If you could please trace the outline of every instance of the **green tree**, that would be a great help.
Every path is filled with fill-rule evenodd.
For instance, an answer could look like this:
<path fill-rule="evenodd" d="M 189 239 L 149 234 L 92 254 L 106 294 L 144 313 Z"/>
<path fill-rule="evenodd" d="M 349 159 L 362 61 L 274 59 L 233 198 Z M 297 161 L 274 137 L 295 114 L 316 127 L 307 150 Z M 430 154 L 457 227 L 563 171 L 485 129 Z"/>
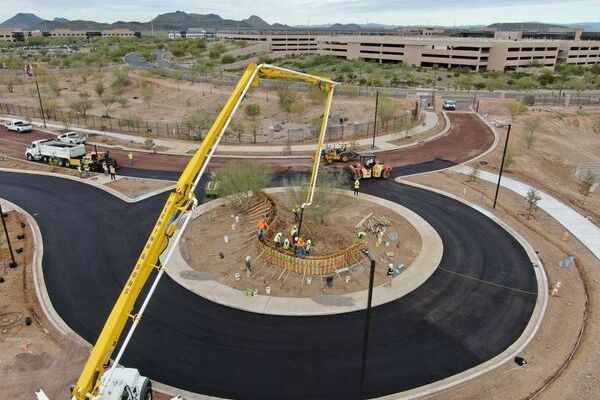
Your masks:
<path fill-rule="evenodd" d="M 317 180 L 317 185 L 312 204 L 305 208 L 303 219 L 310 222 L 324 224 L 327 220 L 327 216 L 338 206 L 340 198 L 343 194 L 338 190 L 346 186 L 346 180 L 342 174 L 337 174 L 327 171 L 320 171 Z M 308 188 L 308 179 L 305 177 L 296 176 L 292 178 L 284 180 L 284 185 L 289 196 L 294 204 L 302 204 L 306 199 Z"/>
<path fill-rule="evenodd" d="M 379 96 L 379 103 L 377 113 L 378 116 L 383 128 L 387 130 L 388 123 L 396 116 L 399 109 L 397 105 L 393 103 L 391 98 L 387 95 Z"/>
<path fill-rule="evenodd" d="M 54 95 L 56 97 L 60 96 L 62 89 L 58 83 L 56 79 L 57 78 L 51 77 L 53 78 L 49 78 L 48 83 L 48 87 L 50 90 Z"/>
<path fill-rule="evenodd" d="M 503 78 L 498 76 L 499 77 L 491 77 L 487 78 L 486 83 L 487 88 L 490 90 L 497 90 L 504 89 L 506 86 L 506 82 Z"/>
<path fill-rule="evenodd" d="M 69 104 L 69 108 L 74 111 L 78 113 L 83 117 L 85 118 L 87 114 L 88 111 L 93 107 L 93 103 L 90 99 L 86 97 L 82 97 L 82 98 L 70 102 Z"/>
<path fill-rule="evenodd" d="M 533 77 L 529 76 L 524 76 L 519 78 L 515 81 L 515 85 L 518 89 L 523 90 L 529 90 L 534 88 L 537 86 L 536 81 Z"/>
<path fill-rule="evenodd" d="M 256 120 L 254 119 L 261 114 L 261 109 L 259 104 L 251 103 L 247 105 L 246 106 L 244 110 L 247 116 L 251 118 L 252 120 Z"/>
<path fill-rule="evenodd" d="M 226 54 L 221 57 L 221 63 L 224 64 L 230 64 L 234 62 L 235 61 L 235 57 L 231 55 L 227 54 Z"/>
<path fill-rule="evenodd" d="M 527 149 L 531 149 L 533 145 L 535 140 L 534 135 L 537 130 L 539 127 L 541 122 L 541 118 L 538 116 L 536 116 L 525 121 L 526 138 L 525 138 L 527 146 Z"/>
<path fill-rule="evenodd" d="M 199 111 L 185 115 L 183 119 L 182 124 L 190 133 L 190 137 L 200 139 L 202 138 L 202 131 L 207 129 L 211 126 L 212 120 L 209 114 L 203 113 Z"/>
<path fill-rule="evenodd" d="M 217 191 L 220 197 L 224 197 L 231 196 L 230 204 L 237 206 L 244 210 L 248 208 L 252 202 L 252 198 L 255 192 L 267 186 L 271 181 L 273 177 L 273 173 L 271 169 L 265 165 L 246 161 L 239 163 L 230 163 L 226 166 L 215 171 L 215 180 L 218 182 Z"/>
<path fill-rule="evenodd" d="M 538 192 L 538 191 L 532 188 L 530 188 L 527 193 L 527 197 L 526 198 L 528 205 L 527 213 L 526 218 L 529 219 L 539 208 L 538 204 L 541 199 L 541 197 Z"/>
<path fill-rule="evenodd" d="M 596 176 L 590 171 L 588 171 L 585 175 L 583 179 L 580 183 L 580 192 L 583 194 L 584 198 L 584 204 L 586 200 L 590 195 L 593 189 L 596 182 Z"/>
<path fill-rule="evenodd" d="M 473 76 L 469 74 L 462 74 L 457 78 L 456 83 L 456 85 L 460 90 L 465 89 L 469 90 L 472 88 L 473 84 Z"/>
<path fill-rule="evenodd" d="M 276 91 L 279 97 L 279 103 L 281 108 L 286 111 L 291 112 L 292 105 L 293 105 L 297 98 L 297 94 L 296 91 L 290 88 L 289 84 L 285 83 L 279 83 L 276 87 Z"/>
<path fill-rule="evenodd" d="M 288 111 L 293 114 L 300 115 L 304 114 L 306 110 L 306 106 L 305 102 L 299 99 L 298 99 L 291 103 Z"/>
<path fill-rule="evenodd" d="M 112 108 L 118 101 L 118 97 L 114 95 L 110 94 L 105 94 L 100 98 L 100 102 L 104 107 L 103 117 L 110 118 L 112 110 Z"/>
<path fill-rule="evenodd" d="M 97 81 L 99 82 L 96 82 L 94 89 L 98 97 L 102 97 L 105 92 L 105 88 L 103 82 L 101 81 Z"/>
<path fill-rule="evenodd" d="M 150 108 L 151 102 L 152 97 L 153 98 L 154 94 L 154 90 L 151 84 L 146 83 L 142 88 L 141 92 L 141 96 L 143 100 L 147 105 L 148 108 Z"/>

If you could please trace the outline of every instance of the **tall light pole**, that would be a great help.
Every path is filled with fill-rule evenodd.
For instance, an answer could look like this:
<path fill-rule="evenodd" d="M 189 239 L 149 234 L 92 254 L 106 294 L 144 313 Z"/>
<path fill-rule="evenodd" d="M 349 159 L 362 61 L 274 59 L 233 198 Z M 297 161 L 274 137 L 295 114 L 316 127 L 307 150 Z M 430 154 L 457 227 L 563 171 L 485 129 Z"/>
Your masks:
<path fill-rule="evenodd" d="M 379 93 L 380 92 L 376 91 L 376 95 L 375 112 L 374 123 L 373 134 L 372 147 L 374 150 L 375 146 L 375 140 L 377 128 L 377 124 L 378 106 L 378 97 Z"/>
<path fill-rule="evenodd" d="M 502 175 L 504 166 L 507 149 L 509 139 L 510 135 L 511 129 L 512 124 L 508 124 L 507 136 L 506 137 L 501 164 L 495 193 L 493 205 L 494 210 L 496 207 L 499 190 Z"/>
<path fill-rule="evenodd" d="M 10 239 L 9 233 L 7 228 L 4 216 L 4 213 L 2 209 L 1 202 L 0 203 L 0 218 L 2 221 L 2 223 L 9 250 L 11 257 L 12 262 L 10 263 L 10 267 L 15 268 L 17 265 L 14 254 Z"/>
<path fill-rule="evenodd" d="M 367 357 L 368 351 L 369 334 L 371 318 L 373 288 L 374 284 L 375 266 L 375 259 L 368 249 L 367 247 L 361 251 L 370 259 L 370 271 L 367 306 L 366 310 L 365 325 L 362 360 L 361 367 L 361 375 L 360 380 L 359 395 L 358 399 L 361 400 L 365 398 L 364 390 L 366 382 Z"/>

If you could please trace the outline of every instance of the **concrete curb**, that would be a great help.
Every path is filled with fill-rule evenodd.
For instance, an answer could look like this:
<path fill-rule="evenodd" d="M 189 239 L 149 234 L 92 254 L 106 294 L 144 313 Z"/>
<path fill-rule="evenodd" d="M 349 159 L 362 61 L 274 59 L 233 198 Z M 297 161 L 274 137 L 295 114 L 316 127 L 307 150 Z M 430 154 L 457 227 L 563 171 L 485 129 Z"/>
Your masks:
<path fill-rule="evenodd" d="M 4 199 L 0 199 L 3 204 L 7 204 L 10 208 L 20 213 L 25 216 L 27 221 L 33 232 L 33 240 L 34 248 L 32 260 L 32 272 L 36 295 L 43 312 L 55 329 L 61 334 L 66 336 L 77 344 L 85 346 L 89 345 L 86 341 L 68 326 L 55 310 L 53 306 L 46 288 L 44 279 L 42 266 L 43 254 L 43 242 L 41 232 L 37 223 L 32 215 L 17 205 Z"/>
<path fill-rule="evenodd" d="M 86 184 L 105 191 L 127 203 L 135 203 L 164 192 L 170 191 L 175 188 L 175 184 L 144 194 L 135 198 L 131 198 L 105 185 L 93 183 L 85 179 L 63 174 L 43 171 L 33 171 L 16 169 L 6 168 L 0 168 L 0 171 L 4 172 L 19 173 L 23 173 L 33 175 L 38 175 L 49 176 L 66 179 Z M 162 180 L 147 178 L 142 179 L 147 179 L 160 181 Z"/>
<path fill-rule="evenodd" d="M 533 266 L 538 286 L 538 294 L 535 306 L 530 319 L 521 336 L 510 346 L 504 351 L 493 358 L 468 370 L 442 380 L 415 389 L 377 398 L 380 400 L 415 399 L 427 398 L 480 376 L 510 361 L 526 347 L 533 339 L 540 327 L 547 307 L 548 299 L 548 280 L 543 266 L 531 245 L 514 229 L 492 213 L 477 205 L 469 202 L 459 197 L 441 190 L 396 178 L 396 182 L 438 193 L 458 201 L 478 211 L 492 220 L 503 228 L 523 246 Z"/>
<path fill-rule="evenodd" d="M 326 305 L 315 302 L 312 298 L 297 298 L 270 296 L 262 294 L 252 297 L 248 297 L 245 292 L 238 290 L 214 280 L 208 280 L 202 281 L 183 278 L 182 274 L 193 270 L 182 257 L 178 242 L 170 244 L 177 247 L 170 262 L 166 267 L 166 273 L 175 281 L 183 287 L 204 298 L 215 303 L 249 312 L 272 315 L 291 316 L 306 316 L 329 315 L 351 312 L 365 309 L 367 301 L 367 289 L 337 296 L 335 297 L 348 301 L 351 305 Z M 375 287 L 373 297 L 373 306 L 378 306 L 399 299 L 419 287 L 436 271 L 443 254 L 443 243 L 440 237 L 430 224 L 417 214 L 403 206 L 386 200 L 362 193 L 360 198 L 387 208 L 405 218 L 419 234 L 421 238 L 421 250 L 411 265 L 397 277 L 393 281 L 391 287 L 384 284 Z M 195 212 L 205 212 L 223 204 L 224 199 L 220 199 L 203 204 Z M 265 193 L 282 193 L 286 188 L 268 188 Z M 352 196 L 352 191 L 340 191 L 343 195 Z"/>

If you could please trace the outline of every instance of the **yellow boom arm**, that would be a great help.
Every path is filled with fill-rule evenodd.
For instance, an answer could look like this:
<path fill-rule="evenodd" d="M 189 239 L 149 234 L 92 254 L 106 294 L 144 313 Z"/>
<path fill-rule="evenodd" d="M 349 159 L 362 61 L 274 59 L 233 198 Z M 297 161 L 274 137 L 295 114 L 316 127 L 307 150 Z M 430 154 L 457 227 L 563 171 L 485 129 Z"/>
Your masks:
<path fill-rule="evenodd" d="M 195 203 L 194 190 L 220 139 L 227 128 L 236 110 L 251 86 L 258 86 L 259 78 L 274 78 L 295 80 L 317 85 L 328 94 L 325 112 L 323 116 L 311 179 L 311 189 L 314 189 L 321 147 L 324 139 L 333 91 L 336 83 L 324 78 L 264 64 L 250 64 L 247 68 L 198 149 L 184 170 L 177 183 L 175 190 L 171 192 L 145 245 L 128 279 L 105 324 L 72 392 L 74 400 L 85 400 L 100 395 L 101 378 L 107 368 L 114 350 L 129 319 L 136 325 L 142 314 L 131 313 L 141 291 L 146 284 L 152 271 L 156 269 L 162 274 L 163 269 L 158 258 L 168 245 L 169 238 L 175 233 L 179 216 L 189 212 Z"/>

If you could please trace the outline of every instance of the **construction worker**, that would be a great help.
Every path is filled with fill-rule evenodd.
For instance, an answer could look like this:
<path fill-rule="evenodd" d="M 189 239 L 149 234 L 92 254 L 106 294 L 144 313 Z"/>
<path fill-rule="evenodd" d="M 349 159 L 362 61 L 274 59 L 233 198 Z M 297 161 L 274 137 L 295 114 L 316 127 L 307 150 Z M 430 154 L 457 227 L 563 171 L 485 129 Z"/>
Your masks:
<path fill-rule="evenodd" d="M 298 233 L 298 227 L 295 225 L 294 225 L 291 230 L 291 237 L 294 238 L 295 238 L 297 233 Z"/>
<path fill-rule="evenodd" d="M 288 238 L 285 238 L 283 242 L 283 249 L 285 250 L 289 250 L 290 246 L 290 242 Z"/>
<path fill-rule="evenodd" d="M 281 247 L 282 243 L 282 232 L 278 232 L 275 236 L 274 239 L 275 247 L 277 250 Z"/>
<path fill-rule="evenodd" d="M 134 164 L 134 154 L 131 152 L 128 153 L 129 164 L 132 165 Z"/>
<path fill-rule="evenodd" d="M 305 255 L 310 255 L 310 250 L 312 245 L 312 241 L 309 239 L 308 239 L 304 246 L 304 249 Z"/>
<path fill-rule="evenodd" d="M 261 240 L 262 240 L 265 234 L 268 227 L 268 223 L 267 223 L 266 219 L 262 219 L 258 224 L 258 239 Z"/>
<path fill-rule="evenodd" d="M 388 266 L 387 275 L 390 276 L 394 276 L 395 274 L 395 269 L 393 264 L 391 262 Z"/>
<path fill-rule="evenodd" d="M 360 183 L 359 179 L 355 179 L 354 186 L 353 185 L 354 191 L 354 195 L 358 195 L 359 191 Z"/>
<path fill-rule="evenodd" d="M 358 239 L 362 239 L 366 237 L 366 233 L 363 231 L 359 231 L 357 234 Z"/>
<path fill-rule="evenodd" d="M 89 176 L 90 174 L 90 168 L 89 163 L 85 163 L 84 166 L 84 176 Z M 112 178 L 113 176 L 111 173 L 111 180 L 115 180 Z"/>
<path fill-rule="evenodd" d="M 248 254 L 245 258 L 245 265 L 246 271 L 252 272 L 251 265 L 251 258 Z"/>
<path fill-rule="evenodd" d="M 295 222 L 299 222 L 300 220 L 301 209 L 299 205 L 297 203 L 293 208 L 293 210 Z"/>
<path fill-rule="evenodd" d="M 305 254 L 304 244 L 304 240 L 302 237 L 298 237 L 295 244 L 296 246 L 296 255 L 300 256 L 304 256 Z"/>

